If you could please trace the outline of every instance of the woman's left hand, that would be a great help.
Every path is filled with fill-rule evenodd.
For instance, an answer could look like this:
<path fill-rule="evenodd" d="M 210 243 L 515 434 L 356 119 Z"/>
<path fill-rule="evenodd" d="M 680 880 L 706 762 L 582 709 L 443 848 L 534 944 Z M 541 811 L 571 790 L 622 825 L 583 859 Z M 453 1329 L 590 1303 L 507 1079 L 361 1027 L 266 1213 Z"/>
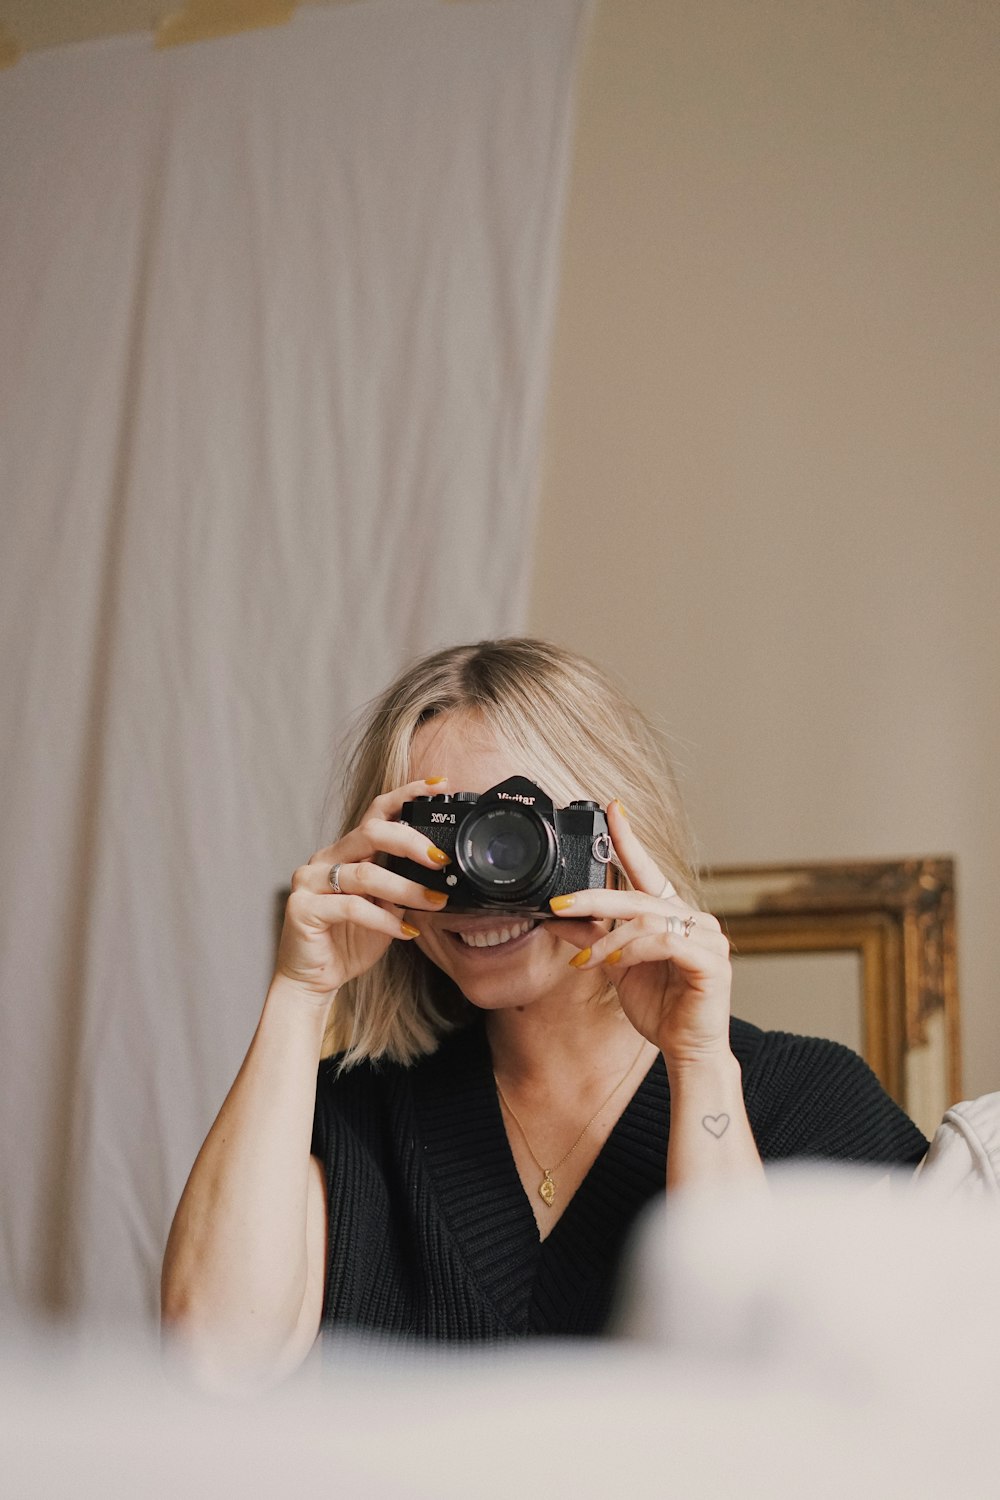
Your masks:
<path fill-rule="evenodd" d="M 685 904 L 633 833 L 620 803 L 612 802 L 608 809 L 609 827 L 615 851 L 634 889 L 626 891 L 595 889 L 575 893 L 568 903 L 557 898 L 552 909 L 566 924 L 565 938 L 581 950 L 571 963 L 586 972 L 601 967 L 616 989 L 622 1009 L 637 1031 L 658 1046 L 669 1063 L 686 1064 L 729 1053 L 731 969 L 728 942 L 715 916 Z M 618 923 L 610 932 L 603 926 L 610 918 Z"/>

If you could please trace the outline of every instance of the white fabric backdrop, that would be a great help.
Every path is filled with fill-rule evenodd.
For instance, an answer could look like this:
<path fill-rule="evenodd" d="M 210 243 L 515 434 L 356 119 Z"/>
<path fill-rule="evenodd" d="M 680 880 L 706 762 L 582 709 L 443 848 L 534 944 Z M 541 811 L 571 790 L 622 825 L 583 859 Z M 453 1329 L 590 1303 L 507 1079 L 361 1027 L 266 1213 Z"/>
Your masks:
<path fill-rule="evenodd" d="M 7 1308 L 46 1309 L 73 1320 L 151 1316 L 165 1230 L 188 1168 L 250 1038 L 269 969 L 276 890 L 318 843 L 332 739 L 406 656 L 440 643 L 521 628 L 570 130 L 572 77 L 585 0 L 513 0 L 456 7 L 417 0 L 303 11 L 290 27 L 157 54 L 144 39 L 34 54 L 0 78 L 0 493 L 3 497 L 0 935 L 0 1293 Z"/>

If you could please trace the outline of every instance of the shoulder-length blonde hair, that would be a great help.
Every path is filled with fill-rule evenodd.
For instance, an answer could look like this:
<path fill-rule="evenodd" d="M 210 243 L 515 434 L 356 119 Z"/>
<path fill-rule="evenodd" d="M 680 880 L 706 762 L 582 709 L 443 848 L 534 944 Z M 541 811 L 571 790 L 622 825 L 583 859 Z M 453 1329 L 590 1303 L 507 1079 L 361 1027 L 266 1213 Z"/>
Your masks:
<path fill-rule="evenodd" d="M 683 898 L 698 905 L 692 845 L 663 738 L 606 673 L 584 658 L 542 640 L 506 638 L 447 648 L 412 663 L 362 714 L 355 749 L 343 774 L 343 816 L 338 838 L 359 824 L 374 797 L 411 780 L 410 753 L 414 733 L 431 718 L 444 714 L 470 714 L 487 733 L 523 757 L 524 774 L 539 783 L 558 807 L 583 796 L 605 805 L 619 797 L 640 840 Z M 383 1057 L 406 1064 L 434 1050 L 444 1034 L 467 1021 L 473 1010 L 452 982 L 411 943 L 393 942 L 372 969 L 342 987 L 333 1004 L 325 1051 L 343 1053 L 342 1066 Z M 612 865 L 614 884 L 628 887 L 624 872 Z"/>

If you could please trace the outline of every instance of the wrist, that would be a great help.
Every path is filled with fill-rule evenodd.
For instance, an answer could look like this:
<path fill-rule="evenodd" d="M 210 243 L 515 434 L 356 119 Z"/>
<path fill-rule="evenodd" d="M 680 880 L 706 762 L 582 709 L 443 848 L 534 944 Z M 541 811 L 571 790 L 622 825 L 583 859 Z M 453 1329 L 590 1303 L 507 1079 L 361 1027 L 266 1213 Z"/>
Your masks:
<path fill-rule="evenodd" d="M 742 1079 L 742 1070 L 738 1060 L 727 1043 L 719 1048 L 679 1051 L 661 1047 L 672 1090 L 690 1084 L 707 1082 L 740 1083 Z"/>
<path fill-rule="evenodd" d="M 289 1009 L 315 1021 L 321 1020 L 324 1029 L 337 990 L 319 991 L 280 972 L 273 974 L 266 999 L 274 1008 Z"/>

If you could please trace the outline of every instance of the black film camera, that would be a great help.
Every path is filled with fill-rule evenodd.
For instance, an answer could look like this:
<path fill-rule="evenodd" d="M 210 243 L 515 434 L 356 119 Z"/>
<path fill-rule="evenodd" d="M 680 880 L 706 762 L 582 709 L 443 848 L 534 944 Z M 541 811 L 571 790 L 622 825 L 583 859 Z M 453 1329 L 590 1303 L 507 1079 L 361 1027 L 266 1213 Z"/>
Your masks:
<path fill-rule="evenodd" d="M 611 844 L 605 815 L 599 803 L 580 799 L 559 810 L 539 787 L 524 777 L 513 776 L 480 795 L 469 792 L 419 797 L 403 805 L 399 819 L 427 834 L 429 841 L 451 857 L 453 864 L 436 871 L 399 856 L 389 856 L 386 867 L 428 888 L 449 893 L 448 912 L 465 912 L 490 909 L 548 915 L 548 902 L 555 896 L 605 885 L 605 870 L 611 858 Z"/>

